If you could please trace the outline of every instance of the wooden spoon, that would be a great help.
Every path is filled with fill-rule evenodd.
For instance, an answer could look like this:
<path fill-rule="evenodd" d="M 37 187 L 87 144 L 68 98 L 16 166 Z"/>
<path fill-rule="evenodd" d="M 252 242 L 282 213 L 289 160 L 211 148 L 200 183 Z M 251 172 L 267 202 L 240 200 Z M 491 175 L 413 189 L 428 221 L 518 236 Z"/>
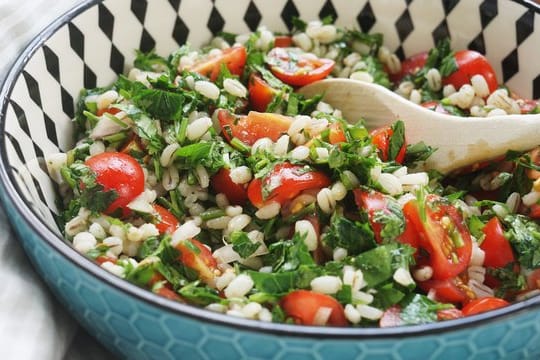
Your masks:
<path fill-rule="evenodd" d="M 540 115 L 508 115 L 485 118 L 473 117 L 462 117 L 438 113 L 420 106 L 379 85 L 348 79 L 328 79 L 309 84 L 298 91 L 309 97 L 319 94 L 324 94 L 323 100 L 342 112 L 345 119 L 354 124 L 364 118 L 366 126 L 370 130 L 391 124 L 399 119 L 405 123 L 406 138 L 408 143 L 416 143 L 422 141 L 438 150 L 424 164 L 425 169 L 435 169 L 445 174 L 471 164 L 495 158 L 505 154 L 508 150 L 525 151 L 540 145 Z"/>

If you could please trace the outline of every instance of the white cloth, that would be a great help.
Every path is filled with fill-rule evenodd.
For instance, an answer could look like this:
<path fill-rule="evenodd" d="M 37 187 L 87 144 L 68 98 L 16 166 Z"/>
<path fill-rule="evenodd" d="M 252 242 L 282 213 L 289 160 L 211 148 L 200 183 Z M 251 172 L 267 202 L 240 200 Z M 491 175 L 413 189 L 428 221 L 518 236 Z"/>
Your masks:
<path fill-rule="evenodd" d="M 9 226 L 4 211 L 0 208 L 0 283 L 2 287 L 0 294 L 0 359 L 34 360 L 38 359 L 43 360 L 75 359 L 79 360 L 100 359 L 109 359 L 113 357 L 92 338 L 77 326 L 76 322 L 64 311 L 36 274 Z M 0 83 L 2 82 L 10 66 L 28 42 L 48 24 L 78 3 L 76 0 L 0 0 Z"/>

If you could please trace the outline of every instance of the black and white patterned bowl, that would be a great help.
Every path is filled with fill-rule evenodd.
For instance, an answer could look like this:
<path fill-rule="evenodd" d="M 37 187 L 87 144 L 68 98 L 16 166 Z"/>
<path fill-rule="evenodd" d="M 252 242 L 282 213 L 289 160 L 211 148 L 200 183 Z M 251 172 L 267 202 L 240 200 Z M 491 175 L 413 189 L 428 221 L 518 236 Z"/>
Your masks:
<path fill-rule="evenodd" d="M 237 0 L 107 0 L 102 2 L 93 0 L 85 2 L 55 22 L 33 41 L 13 67 L 0 93 L 0 195 L 10 219 L 33 263 L 56 295 L 84 326 L 110 349 L 129 359 L 217 358 L 224 359 L 257 358 L 316 359 L 327 358 L 538 358 L 540 354 L 540 297 L 481 315 L 442 323 L 386 329 L 301 327 L 281 324 L 268 324 L 221 315 L 164 299 L 115 277 L 77 253 L 63 241 L 55 222 L 57 194 L 43 167 L 43 154 L 69 150 L 72 144 L 72 118 L 74 114 L 74 102 L 81 89 L 110 84 L 118 74 L 126 71 L 134 58 L 134 49 L 148 50 L 155 48 L 159 54 L 167 54 L 188 40 L 195 46 L 205 43 L 217 31 L 243 32 L 252 31 L 263 24 L 276 31 L 285 31 L 290 28 L 293 15 L 308 19 L 333 15 L 339 25 L 358 26 L 365 31 L 382 32 L 390 49 L 404 57 L 433 46 L 437 39 L 450 34 L 454 48 L 472 48 L 485 53 L 502 80 L 525 97 L 540 98 L 540 10 L 532 2 L 493 0 L 356 0 Z"/>

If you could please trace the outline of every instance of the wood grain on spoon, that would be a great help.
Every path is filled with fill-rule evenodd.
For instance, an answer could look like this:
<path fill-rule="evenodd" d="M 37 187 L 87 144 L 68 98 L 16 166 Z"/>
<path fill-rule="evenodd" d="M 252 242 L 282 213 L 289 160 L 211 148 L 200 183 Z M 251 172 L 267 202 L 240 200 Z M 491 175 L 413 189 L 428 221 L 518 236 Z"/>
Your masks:
<path fill-rule="evenodd" d="M 540 115 L 509 115 L 484 118 L 474 117 L 462 117 L 438 113 L 422 107 L 379 85 L 348 79 L 329 79 L 316 82 L 299 89 L 299 92 L 309 97 L 319 94 L 324 94 L 323 100 L 342 112 L 345 119 L 353 124 L 362 118 L 370 130 L 394 123 L 397 119 L 405 122 L 406 138 L 409 144 L 422 141 L 438 150 L 425 162 L 425 169 L 435 169 L 445 174 L 471 164 L 499 157 L 509 150 L 526 151 L 540 145 Z"/>

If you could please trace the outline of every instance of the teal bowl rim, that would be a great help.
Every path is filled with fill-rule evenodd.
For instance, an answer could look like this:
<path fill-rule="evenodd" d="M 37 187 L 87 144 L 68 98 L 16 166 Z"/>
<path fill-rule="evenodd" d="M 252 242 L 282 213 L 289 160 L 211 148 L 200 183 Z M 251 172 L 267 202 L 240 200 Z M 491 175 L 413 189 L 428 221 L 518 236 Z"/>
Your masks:
<path fill-rule="evenodd" d="M 540 311 L 540 295 L 500 309 L 464 318 L 434 323 L 386 328 L 324 327 L 269 323 L 239 318 L 172 301 L 139 287 L 108 272 L 77 252 L 43 223 L 22 197 L 11 172 L 8 173 L 6 143 L 0 137 L 0 188 L 5 195 L 4 206 L 8 214 L 14 212 L 19 213 L 30 230 L 75 266 L 80 268 L 106 284 L 120 291 L 124 294 L 178 316 L 183 316 L 199 321 L 256 333 L 301 338 L 356 340 L 362 339 L 375 340 L 424 336 L 457 331 L 473 327 L 486 326 L 496 322 L 509 320 L 513 317 L 531 311 Z M 61 27 L 89 8 L 104 0 L 85 0 L 58 18 L 37 35 L 27 46 L 12 65 L 0 90 L 0 135 L 5 132 L 5 118 L 9 97 L 19 76 L 35 52 Z M 534 11 L 540 14 L 540 6 L 528 0 L 512 0 Z"/>

